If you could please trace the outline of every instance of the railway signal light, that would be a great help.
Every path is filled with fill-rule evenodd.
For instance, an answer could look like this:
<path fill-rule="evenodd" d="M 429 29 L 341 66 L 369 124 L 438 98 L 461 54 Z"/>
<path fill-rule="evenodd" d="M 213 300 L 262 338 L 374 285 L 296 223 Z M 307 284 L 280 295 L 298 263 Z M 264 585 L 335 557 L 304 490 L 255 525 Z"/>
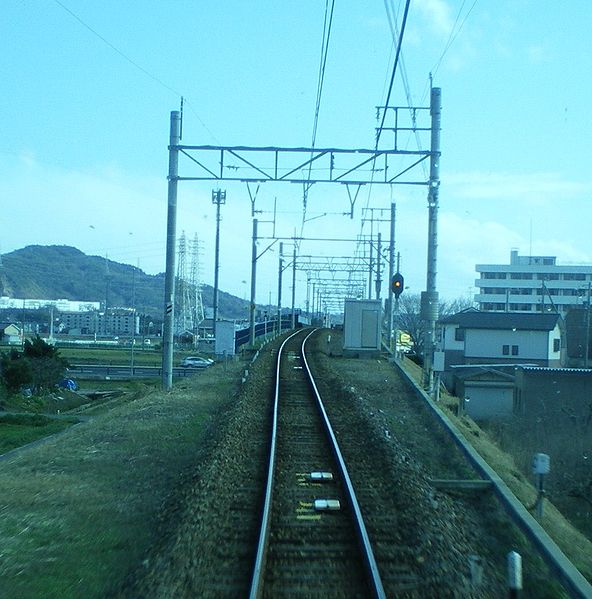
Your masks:
<path fill-rule="evenodd" d="M 392 290 L 394 295 L 398 299 L 404 289 L 404 277 L 398 271 L 393 277 L 391 283 Z"/>

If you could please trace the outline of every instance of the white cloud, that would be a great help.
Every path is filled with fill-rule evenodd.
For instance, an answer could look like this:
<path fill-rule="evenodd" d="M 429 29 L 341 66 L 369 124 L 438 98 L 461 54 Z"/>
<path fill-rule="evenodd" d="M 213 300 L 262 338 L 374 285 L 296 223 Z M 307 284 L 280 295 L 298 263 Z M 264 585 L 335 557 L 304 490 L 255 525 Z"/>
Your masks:
<path fill-rule="evenodd" d="M 445 184 L 451 188 L 451 193 L 459 197 L 477 199 L 501 200 L 518 199 L 522 202 L 545 202 L 552 200 L 581 197 L 592 194 L 592 184 L 575 181 L 570 181 L 563 178 L 561 174 L 544 172 L 537 173 L 471 172 L 447 174 Z"/>
<path fill-rule="evenodd" d="M 414 8 L 420 11 L 431 27 L 433 31 L 443 36 L 447 36 L 451 33 L 453 25 L 453 21 L 449 4 L 443 0 L 420 0 L 412 4 Z"/>

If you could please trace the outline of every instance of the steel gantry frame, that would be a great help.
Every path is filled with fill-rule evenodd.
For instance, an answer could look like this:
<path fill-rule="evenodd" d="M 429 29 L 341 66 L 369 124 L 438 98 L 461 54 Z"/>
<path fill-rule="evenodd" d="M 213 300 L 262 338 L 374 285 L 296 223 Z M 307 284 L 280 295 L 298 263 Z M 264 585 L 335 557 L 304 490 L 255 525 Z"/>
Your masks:
<path fill-rule="evenodd" d="M 440 88 L 432 88 L 430 107 L 406 107 L 411 115 L 411 127 L 399 122 L 402 111 L 401 107 L 391 107 L 395 117 L 394 127 L 383 128 L 394 132 L 395 146 L 391 149 L 378 148 L 369 149 L 309 148 L 191 145 L 181 144 L 181 111 L 172 111 L 170 115 L 166 257 L 162 375 L 163 388 L 172 389 L 175 256 L 177 208 L 177 190 L 179 181 L 233 181 L 250 183 L 275 182 L 300 183 L 310 185 L 317 183 L 338 183 L 346 186 L 353 214 L 353 204 L 349 187 L 373 184 L 428 186 L 430 215 L 429 220 L 427 303 L 435 298 L 436 230 L 438 177 L 440 112 Z M 431 131 L 432 147 L 428 150 L 406 150 L 398 148 L 398 132 L 414 132 Z M 429 179 L 412 176 L 429 157 L 431 166 Z M 431 127 L 417 126 L 416 117 L 429 112 Z M 186 174 L 179 174 L 179 159 L 181 155 L 194 171 Z M 429 313 L 428 329 L 432 332 L 434 324 Z M 404 164 L 395 169 L 395 159 Z"/>

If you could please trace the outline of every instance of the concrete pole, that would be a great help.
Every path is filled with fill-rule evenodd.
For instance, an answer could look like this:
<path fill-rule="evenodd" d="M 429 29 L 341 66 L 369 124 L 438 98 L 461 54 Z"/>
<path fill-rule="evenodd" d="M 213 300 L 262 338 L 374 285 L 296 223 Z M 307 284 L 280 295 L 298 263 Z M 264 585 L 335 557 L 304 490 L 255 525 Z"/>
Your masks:
<path fill-rule="evenodd" d="M 369 258 L 368 262 L 369 266 L 368 279 L 368 299 L 372 300 L 372 290 L 373 268 L 373 233 L 371 229 L 371 232 L 368 246 L 369 248 Z M 372 220 L 371 223 L 372 225 Z"/>
<path fill-rule="evenodd" d="M 256 275 L 257 249 L 257 226 L 258 222 L 257 219 L 253 219 L 252 246 L 252 257 L 251 280 L 250 309 L 249 315 L 250 325 L 249 343 L 252 348 L 255 343 L 255 315 Z"/>
<path fill-rule="evenodd" d="M 427 279 L 426 284 L 426 291 L 422 292 L 421 301 L 422 318 L 425 327 L 424 341 L 423 387 L 433 393 L 433 358 L 436 322 L 438 317 L 439 301 L 436 284 L 437 266 L 437 231 L 439 188 L 440 183 L 439 172 L 441 152 L 440 147 L 441 113 L 441 88 L 432 88 L 430 109 L 431 117 L 431 136 L 430 175 L 428 195 L 428 208 L 429 212 L 428 223 Z"/>
<path fill-rule="evenodd" d="M 166 390 L 170 390 L 172 386 L 173 354 L 173 334 L 175 289 L 176 231 L 177 201 L 178 167 L 178 147 L 180 140 L 180 111 L 172 111 L 170 117 L 169 167 L 168 178 L 168 201 L 167 224 L 166 257 L 165 286 L 162 368 L 162 387 Z"/>
<path fill-rule="evenodd" d="M 586 335 L 585 356 L 584 367 L 588 369 L 589 359 L 590 333 L 590 313 L 591 305 L 590 307 L 591 295 L 591 288 L 592 284 L 588 283 L 587 301 L 586 318 Z"/>
<path fill-rule="evenodd" d="M 381 273 L 381 250 L 382 252 L 381 243 L 381 234 L 382 233 L 378 232 L 377 237 L 377 251 L 376 274 L 376 280 L 375 285 L 376 299 L 379 300 L 381 299 L 381 288 L 382 284 Z"/>
<path fill-rule="evenodd" d="M 296 325 L 295 302 L 295 295 L 296 273 L 296 250 L 297 252 L 296 244 L 296 240 L 294 239 L 293 253 L 292 272 L 292 320 L 291 325 L 292 323 L 292 329 L 294 329 Z"/>
<path fill-rule="evenodd" d="M 310 320 L 310 275 L 311 274 L 307 273 L 307 284 L 306 305 L 306 311 L 308 319 Z"/>
<path fill-rule="evenodd" d="M 390 230 L 389 262 L 388 297 L 388 337 L 389 347 L 393 352 L 393 298 L 394 296 L 392 288 L 392 281 L 394 274 L 394 260 L 395 238 L 396 203 L 391 203 Z"/>
<path fill-rule="evenodd" d="M 280 242 L 279 247 L 279 257 L 278 280 L 278 299 L 277 303 L 278 319 L 278 334 L 281 334 L 281 310 L 282 288 L 283 259 L 283 242 Z"/>
<path fill-rule="evenodd" d="M 220 208 L 221 204 L 225 203 L 226 192 L 218 189 L 217 191 L 212 191 L 212 203 L 216 204 L 216 227 L 215 250 L 214 290 L 213 297 L 213 332 L 214 338 L 216 338 L 217 332 L 217 325 L 219 302 L 219 257 L 220 235 L 220 221 L 221 223 Z"/>

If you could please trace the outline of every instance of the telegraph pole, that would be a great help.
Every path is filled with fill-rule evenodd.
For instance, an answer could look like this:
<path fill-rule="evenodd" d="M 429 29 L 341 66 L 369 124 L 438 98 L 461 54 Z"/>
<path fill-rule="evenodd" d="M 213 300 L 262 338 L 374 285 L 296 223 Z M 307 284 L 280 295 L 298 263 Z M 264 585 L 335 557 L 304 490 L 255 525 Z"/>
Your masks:
<path fill-rule="evenodd" d="M 216 227 L 215 250 L 215 261 L 214 284 L 213 311 L 213 331 L 214 339 L 216 339 L 217 331 L 217 325 L 219 301 L 219 262 L 220 224 L 221 220 L 220 211 L 220 206 L 226 203 L 226 191 L 222 191 L 219 189 L 212 192 L 212 203 L 216 205 Z"/>
<path fill-rule="evenodd" d="M 292 318 L 291 322 L 292 326 L 292 329 L 294 329 L 296 325 L 295 302 L 295 295 L 296 273 L 296 254 L 297 250 L 296 243 L 296 238 L 294 237 L 293 255 L 292 272 Z"/>
<path fill-rule="evenodd" d="M 375 283 L 376 299 L 379 300 L 381 299 L 381 288 L 382 284 L 381 273 L 381 234 L 382 233 L 378 232 L 377 237 L 377 260 L 376 279 Z"/>
<path fill-rule="evenodd" d="M 424 344 L 423 386 L 431 392 L 433 388 L 433 358 L 435 335 L 435 329 L 439 308 L 439 299 L 436 285 L 437 265 L 437 229 L 439 190 L 440 181 L 439 174 L 440 159 L 441 99 L 441 88 L 432 88 L 430 105 L 431 125 L 430 175 L 428 194 L 428 246 L 426 291 L 421 293 L 421 309 L 422 319 L 425 323 Z"/>
<path fill-rule="evenodd" d="M 255 343 L 255 306 L 256 278 L 257 248 L 257 229 L 258 221 L 255 217 L 253 220 L 252 245 L 252 256 L 251 279 L 250 309 L 249 316 L 250 322 L 249 329 L 250 327 L 249 342 L 250 346 L 253 347 Z"/>
<path fill-rule="evenodd" d="M 283 262 L 283 242 L 280 242 L 279 247 L 279 257 L 278 280 L 278 301 L 277 305 L 278 315 L 278 334 L 281 334 L 281 316 L 282 284 Z"/>
<path fill-rule="evenodd" d="M 396 207 L 396 203 L 391 203 L 390 230 L 389 262 L 389 273 L 388 286 L 389 290 L 388 295 L 388 331 L 389 347 L 393 352 L 393 297 L 392 282 L 394 274 L 394 261 L 395 239 L 395 229 Z"/>
<path fill-rule="evenodd" d="M 176 235 L 178 165 L 178 146 L 180 142 L 180 124 L 181 120 L 179 111 L 172 111 L 170 117 L 169 169 L 168 178 L 168 201 L 166 255 L 165 290 L 164 313 L 162 370 L 162 385 L 165 390 L 170 390 L 172 386 L 173 352 L 173 331 L 174 315 Z"/>

